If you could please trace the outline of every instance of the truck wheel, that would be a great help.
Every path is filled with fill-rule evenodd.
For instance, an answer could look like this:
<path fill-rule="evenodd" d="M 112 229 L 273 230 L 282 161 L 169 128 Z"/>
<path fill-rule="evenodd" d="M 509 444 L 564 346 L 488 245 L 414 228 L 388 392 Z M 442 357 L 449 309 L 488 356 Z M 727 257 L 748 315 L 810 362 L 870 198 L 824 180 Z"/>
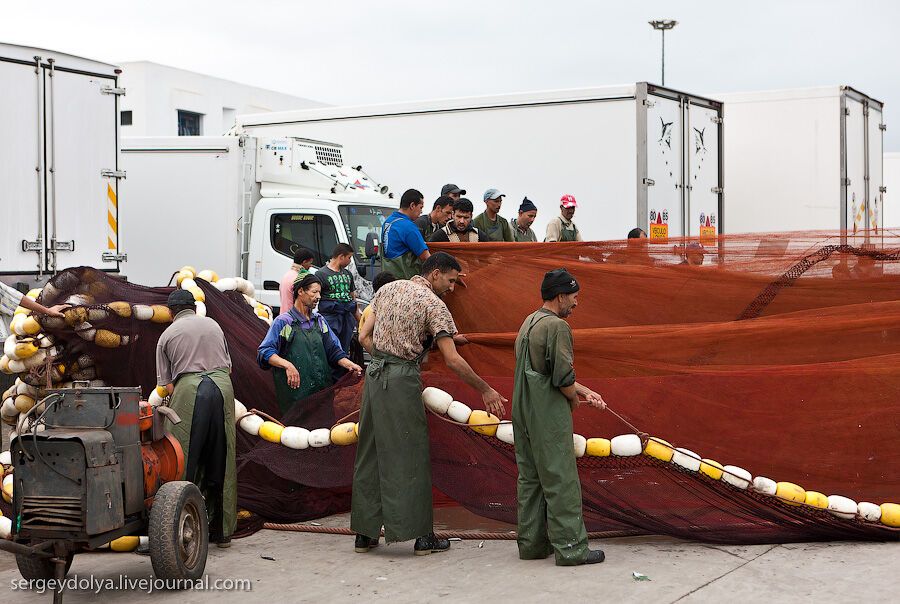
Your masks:
<path fill-rule="evenodd" d="M 185 579 L 192 580 L 200 578 L 204 572 L 208 550 L 208 521 L 204 500 L 200 491 L 194 483 L 183 481 L 172 481 L 162 485 L 156 494 L 151 508 L 149 526 L 149 545 L 151 561 L 156 577 L 162 579 Z"/>
<path fill-rule="evenodd" d="M 16 560 L 19 571 L 23 578 L 27 580 L 45 580 L 55 578 L 55 563 L 45 558 L 35 557 L 20 554 L 16 554 Z M 74 556 L 74 552 L 69 552 L 66 557 L 65 574 L 67 574 L 72 564 Z"/>

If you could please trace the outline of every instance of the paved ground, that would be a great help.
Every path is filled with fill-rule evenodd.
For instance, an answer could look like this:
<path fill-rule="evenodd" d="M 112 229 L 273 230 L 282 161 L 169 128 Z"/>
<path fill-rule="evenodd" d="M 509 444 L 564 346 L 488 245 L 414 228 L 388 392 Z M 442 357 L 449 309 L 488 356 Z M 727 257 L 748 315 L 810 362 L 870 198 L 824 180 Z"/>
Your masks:
<path fill-rule="evenodd" d="M 253 589 L 248 592 L 170 592 L 149 594 L 136 591 L 103 591 L 106 603 L 240 601 L 246 604 L 258 602 L 345 602 L 361 597 L 394 602 L 452 601 L 461 602 L 546 602 L 549 596 L 565 601 L 638 602 L 796 602 L 825 597 L 830 601 L 896 601 L 900 588 L 900 576 L 896 573 L 900 544 L 827 543 L 750 546 L 715 546 L 664 538 L 627 538 L 591 542 L 593 547 L 603 547 L 608 560 L 600 565 L 569 568 L 555 567 L 552 561 L 519 561 L 513 541 L 456 541 L 449 552 L 423 557 L 413 557 L 411 543 L 382 546 L 366 554 L 354 554 L 351 537 L 266 530 L 238 541 L 228 550 L 212 549 L 207 566 L 210 579 L 249 579 Z M 118 581 L 121 574 L 131 579 L 147 578 L 152 574 L 150 559 L 135 554 L 105 552 L 77 555 L 68 577 Z M 13 557 L 0 551 L 0 602 L 49 602 L 50 596 L 11 590 L 11 581 L 20 579 Z M 98 601 L 92 591 L 68 591 L 64 600 L 69 603 Z M 347 526 L 347 516 L 337 516 L 321 521 L 325 525 Z M 648 575 L 650 581 L 635 581 L 633 570 Z"/>

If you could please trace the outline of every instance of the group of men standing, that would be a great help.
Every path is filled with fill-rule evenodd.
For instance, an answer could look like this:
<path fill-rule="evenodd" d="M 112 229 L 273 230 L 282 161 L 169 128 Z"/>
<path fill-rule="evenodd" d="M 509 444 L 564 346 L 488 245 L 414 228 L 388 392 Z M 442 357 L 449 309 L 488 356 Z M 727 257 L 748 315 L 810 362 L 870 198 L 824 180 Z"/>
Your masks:
<path fill-rule="evenodd" d="M 422 193 L 414 189 L 407 190 L 401 198 L 400 207 L 386 219 L 382 229 L 382 268 L 401 278 L 407 279 L 417 274 L 420 267 L 430 254 L 428 242 L 537 242 L 538 238 L 532 227 L 538 211 L 534 202 L 525 197 L 519 206 L 517 217 L 509 220 L 499 214 L 505 195 L 496 188 L 489 189 L 482 195 L 486 210 L 474 217 L 474 204 L 464 196 L 467 191 L 454 184 L 448 184 L 443 187 L 430 212 L 424 213 L 425 202 Z M 553 218 L 547 226 L 544 242 L 569 241 L 582 241 L 582 234 L 573 221 L 577 203 L 573 195 L 561 196 L 559 215 Z"/>
<path fill-rule="evenodd" d="M 482 195 L 486 210 L 473 218 L 474 204 L 465 197 L 466 191 L 453 183 L 442 186 L 441 195 L 434 203 L 430 213 L 421 215 L 414 220 L 425 241 L 449 242 L 538 242 L 537 235 L 531 227 L 537 216 L 537 206 L 525 196 L 519 207 L 517 217 L 508 221 L 500 215 L 501 206 L 506 195 L 496 188 L 490 188 Z M 582 241 L 581 234 L 572 221 L 577 203 L 573 195 L 564 195 L 560 202 L 560 215 L 550 221 L 544 241 Z"/>

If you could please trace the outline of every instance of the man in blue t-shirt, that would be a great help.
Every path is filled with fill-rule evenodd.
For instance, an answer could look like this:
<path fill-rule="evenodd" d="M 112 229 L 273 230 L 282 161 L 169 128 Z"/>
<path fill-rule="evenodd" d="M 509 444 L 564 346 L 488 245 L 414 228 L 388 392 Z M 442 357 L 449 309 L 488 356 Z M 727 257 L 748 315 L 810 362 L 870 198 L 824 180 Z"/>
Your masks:
<path fill-rule="evenodd" d="M 430 253 L 421 232 L 414 221 L 421 215 L 424 205 L 424 197 L 418 190 L 410 189 L 402 195 L 399 209 L 390 215 L 385 221 L 382 228 L 382 270 L 390 272 L 400 279 L 407 279 L 420 274 L 421 263 L 429 257 Z"/>

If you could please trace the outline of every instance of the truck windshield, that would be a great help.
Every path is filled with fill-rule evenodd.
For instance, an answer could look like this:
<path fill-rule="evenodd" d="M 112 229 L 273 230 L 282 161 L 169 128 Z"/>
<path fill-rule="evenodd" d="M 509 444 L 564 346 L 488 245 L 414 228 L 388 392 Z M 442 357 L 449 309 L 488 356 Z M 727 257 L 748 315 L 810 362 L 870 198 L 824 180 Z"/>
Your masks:
<path fill-rule="evenodd" d="M 386 219 L 395 209 L 382 206 L 354 205 L 340 205 L 339 210 L 349 243 L 354 249 L 358 260 L 364 263 L 370 259 L 366 255 L 366 244 L 367 236 L 374 234 L 380 242 L 382 225 Z"/>

